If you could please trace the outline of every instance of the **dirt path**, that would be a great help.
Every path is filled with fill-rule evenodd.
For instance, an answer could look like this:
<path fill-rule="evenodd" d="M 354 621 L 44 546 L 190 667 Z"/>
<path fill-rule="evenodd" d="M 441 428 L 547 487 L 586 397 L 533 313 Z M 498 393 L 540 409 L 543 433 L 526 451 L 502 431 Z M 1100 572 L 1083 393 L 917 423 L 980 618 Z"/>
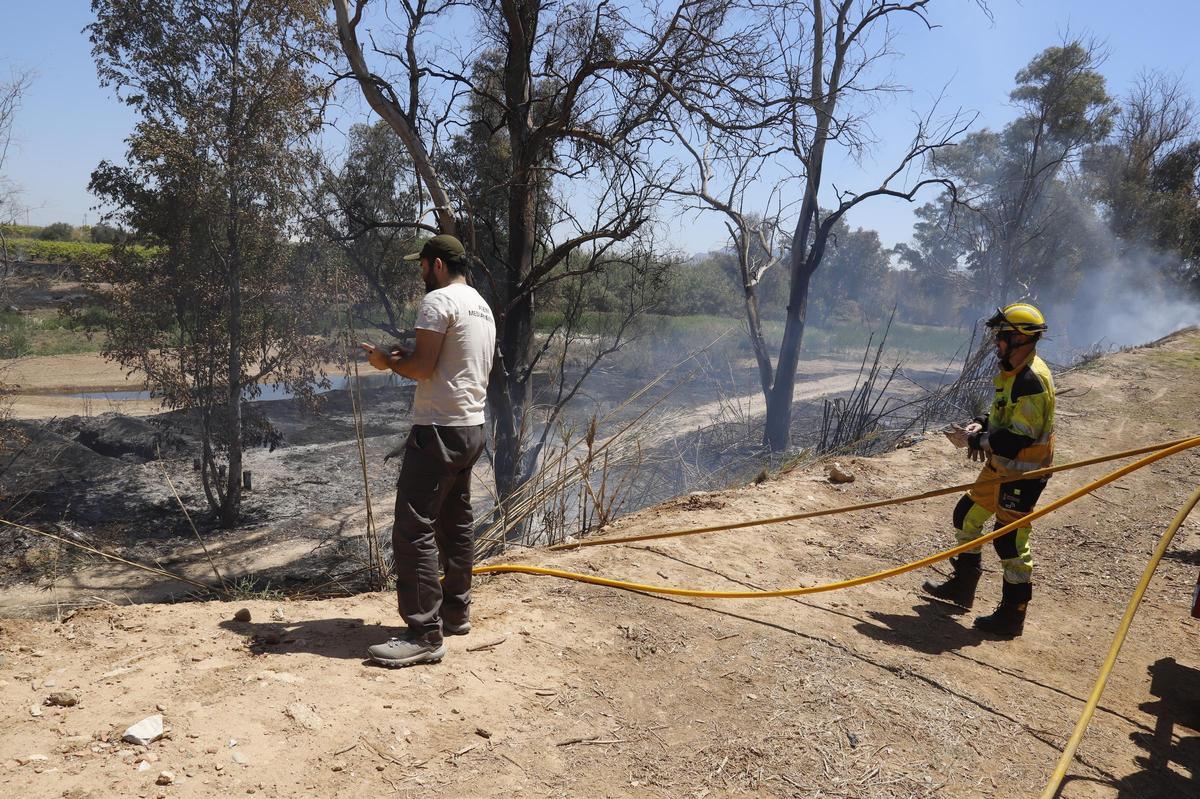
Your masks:
<path fill-rule="evenodd" d="M 397 632 L 393 598 L 382 594 L 319 602 L 246 601 L 252 621 L 232 622 L 238 603 L 93 608 L 56 623 L 6 620 L 0 637 L 0 783 L 21 797 L 427 796 L 618 797 L 1021 797 L 1039 794 L 1089 691 L 1120 614 L 1157 537 L 1197 479 L 1200 456 L 1189 453 L 1145 470 L 1047 518 L 1034 533 L 1037 587 L 1025 636 L 1010 642 L 980 637 L 966 616 L 921 598 L 916 590 L 928 572 L 799 600 L 674 600 L 532 577 L 500 576 L 479 581 L 471 636 L 452 640 L 442 665 L 390 672 L 363 663 L 364 647 Z M 1189 522 L 1158 572 L 1062 795 L 1067 798 L 1194 796 L 1200 765 L 1200 626 L 1186 616 L 1200 553 L 1200 518 Z M 717 589 L 798 585 L 857 575 L 945 548 L 954 496 L 913 505 L 729 533 L 566 553 L 527 552 L 524 561 L 648 582 Z M 1194 433 L 1194 398 L 1200 390 L 1200 336 L 1193 332 L 1152 348 L 1119 354 L 1061 378 L 1060 458 L 1068 460 Z M 974 471 L 943 439 L 931 438 L 914 447 L 848 464 L 859 476 L 848 486 L 831 486 L 820 474 L 797 472 L 762 485 L 678 500 L 622 520 L 613 533 L 698 525 L 876 499 L 970 479 Z M 161 711 L 170 737 L 144 748 L 118 743 L 124 727 Z M 1097 468 L 1054 477 L 1045 498 L 1054 499 L 1103 472 Z M 985 611 L 1000 593 L 996 559 L 989 550 L 978 609 Z M 56 691 L 79 697 L 73 708 L 42 705 Z M 173 785 L 154 785 L 161 771 L 172 772 Z"/>

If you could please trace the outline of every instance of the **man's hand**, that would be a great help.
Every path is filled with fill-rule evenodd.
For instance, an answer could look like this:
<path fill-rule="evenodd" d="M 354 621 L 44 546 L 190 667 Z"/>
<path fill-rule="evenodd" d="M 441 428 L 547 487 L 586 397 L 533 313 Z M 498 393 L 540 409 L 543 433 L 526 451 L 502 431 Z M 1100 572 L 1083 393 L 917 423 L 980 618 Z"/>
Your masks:
<path fill-rule="evenodd" d="M 360 342 L 360 346 L 367 354 L 367 360 L 373 367 L 379 370 L 391 370 L 391 357 L 373 344 L 368 342 Z"/>

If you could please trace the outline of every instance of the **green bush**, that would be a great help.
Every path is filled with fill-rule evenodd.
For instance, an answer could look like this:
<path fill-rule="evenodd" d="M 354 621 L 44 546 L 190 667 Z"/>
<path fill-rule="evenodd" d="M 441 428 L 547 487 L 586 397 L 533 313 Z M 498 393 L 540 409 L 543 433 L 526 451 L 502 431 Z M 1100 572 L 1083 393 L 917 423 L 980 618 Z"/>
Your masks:
<path fill-rule="evenodd" d="M 101 320 L 108 314 L 103 308 L 89 307 L 76 319 L 58 315 L 42 318 L 35 315 L 12 312 L 0 312 L 0 360 L 29 356 L 48 356 L 100 352 L 104 346 L 105 336 L 95 334 L 100 330 Z"/>
<path fill-rule="evenodd" d="M 0 358 L 7 359 L 19 357 L 28 353 L 29 345 L 26 320 L 18 313 L 6 311 L 0 313 Z"/>
<path fill-rule="evenodd" d="M 90 227 L 87 232 L 91 242 L 101 244 L 114 244 L 122 242 L 126 239 L 128 234 L 119 228 L 102 223 Z"/>
<path fill-rule="evenodd" d="M 52 241 L 67 242 L 73 240 L 74 236 L 74 228 L 70 224 L 63 222 L 57 222 L 45 227 L 38 233 L 38 238 L 45 241 Z"/>
<path fill-rule="evenodd" d="M 104 307 L 97 305 L 88 305 L 80 307 L 75 307 L 62 313 L 41 320 L 39 328 L 46 331 L 55 330 L 63 330 L 79 332 L 101 332 L 105 330 L 107 324 L 112 318 L 112 314 Z"/>

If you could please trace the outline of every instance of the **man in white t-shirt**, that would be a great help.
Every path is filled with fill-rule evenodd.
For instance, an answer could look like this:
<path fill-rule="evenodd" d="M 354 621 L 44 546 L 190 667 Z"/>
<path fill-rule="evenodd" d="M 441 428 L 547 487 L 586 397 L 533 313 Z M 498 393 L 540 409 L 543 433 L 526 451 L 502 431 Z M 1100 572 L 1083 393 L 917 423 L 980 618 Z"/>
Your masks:
<path fill-rule="evenodd" d="M 496 330 L 491 310 L 480 294 L 466 282 L 467 258 L 462 244 L 454 236 L 440 235 L 428 240 L 419 252 L 406 256 L 406 260 L 420 260 L 420 271 L 427 290 L 417 315 L 415 345 L 411 352 L 398 347 L 389 352 L 363 342 L 370 364 L 416 380 L 412 425 L 405 447 L 397 488 L 393 543 L 399 611 L 408 627 L 407 634 L 367 649 L 373 661 L 392 667 L 439 662 L 447 651 L 442 636 L 469 633 L 470 592 L 473 561 L 473 520 L 470 496 L 471 471 L 484 446 L 484 410 L 487 385 L 495 348 Z M 439 566 L 445 578 L 439 581 Z"/>

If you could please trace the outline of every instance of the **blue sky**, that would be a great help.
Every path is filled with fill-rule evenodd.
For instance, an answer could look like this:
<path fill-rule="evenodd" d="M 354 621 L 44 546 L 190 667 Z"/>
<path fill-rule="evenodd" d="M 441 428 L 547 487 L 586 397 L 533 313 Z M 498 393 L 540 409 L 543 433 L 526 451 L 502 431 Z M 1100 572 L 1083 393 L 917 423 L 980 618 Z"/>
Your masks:
<path fill-rule="evenodd" d="M 887 65 L 895 82 L 913 88 L 880 108 L 871 122 L 879 142 L 875 154 L 860 165 L 840 159 L 829 172 L 834 183 L 847 188 L 870 188 L 909 142 L 913 110 L 922 111 L 945 86 L 944 108 L 980 112 L 976 127 L 1000 127 L 1014 114 L 1006 99 L 1015 73 L 1039 51 L 1059 41 L 1065 32 L 1091 34 L 1105 43 L 1110 54 L 1103 68 L 1112 94 L 1121 96 L 1144 68 L 1184 75 L 1200 99 L 1200 65 L 1197 61 L 1196 33 L 1200 26 L 1200 4 L 1193 0 L 1159 0 L 1132 5 L 1125 0 L 990 0 L 994 21 L 989 20 L 972 0 L 938 0 L 931 4 L 931 17 L 940 27 L 932 31 L 910 23 L 898 27 L 895 43 L 899 56 Z M 43 0 L 39 2 L 5 0 L 0 33 L 0 75 L 12 70 L 32 70 L 36 76 L 17 118 L 7 176 L 22 187 L 31 224 L 95 222 L 95 200 L 85 191 L 90 173 L 102 159 L 120 161 L 135 117 L 98 84 L 83 28 L 92 20 L 88 0 Z M 887 245 L 908 239 L 912 221 L 911 208 L 899 201 L 882 199 L 864 204 L 850 220 L 852 225 L 876 228 Z M 721 227 L 710 218 L 681 215 L 673 227 L 673 238 L 692 252 L 721 247 Z M 349 113 L 367 114 L 351 103 Z"/>

